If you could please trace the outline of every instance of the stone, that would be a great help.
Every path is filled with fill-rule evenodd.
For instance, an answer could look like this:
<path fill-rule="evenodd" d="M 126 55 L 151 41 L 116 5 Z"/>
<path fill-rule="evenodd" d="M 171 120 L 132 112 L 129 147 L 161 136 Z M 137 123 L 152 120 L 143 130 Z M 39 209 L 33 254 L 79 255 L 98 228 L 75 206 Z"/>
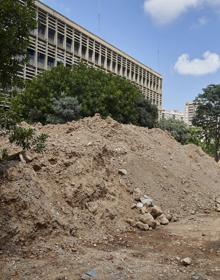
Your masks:
<path fill-rule="evenodd" d="M 163 214 L 157 217 L 157 221 L 159 221 L 161 225 L 165 225 L 169 224 L 169 220 L 166 218 L 165 214 Z"/>
<path fill-rule="evenodd" d="M 218 196 L 215 198 L 215 202 L 218 204 L 220 204 L 220 196 Z"/>
<path fill-rule="evenodd" d="M 146 213 L 139 218 L 139 219 L 142 223 L 146 224 L 154 229 L 156 228 L 157 224 L 153 217 L 150 213 Z"/>
<path fill-rule="evenodd" d="M 150 209 L 150 213 L 155 219 L 159 216 L 163 214 L 163 212 L 160 207 L 156 206 L 154 206 Z"/>
<path fill-rule="evenodd" d="M 120 175 L 126 176 L 128 173 L 126 169 L 119 169 L 118 172 Z"/>
<path fill-rule="evenodd" d="M 126 221 L 128 224 L 134 227 L 136 224 L 135 220 L 134 220 L 130 218 L 129 217 Z"/>
<path fill-rule="evenodd" d="M 215 208 L 216 211 L 219 212 L 220 212 L 220 204 L 217 204 Z"/>
<path fill-rule="evenodd" d="M 148 198 L 141 197 L 140 200 L 144 205 L 149 206 L 147 207 L 153 206 L 153 201 L 150 199 L 146 199 Z"/>
<path fill-rule="evenodd" d="M 88 202 L 87 201 L 86 206 L 90 213 L 95 214 L 97 213 L 98 207 L 97 203 L 95 202 Z"/>
<path fill-rule="evenodd" d="M 138 208 L 143 208 L 144 207 L 143 203 L 139 202 L 136 204 L 137 209 Z"/>
<path fill-rule="evenodd" d="M 173 215 L 169 213 L 166 215 L 166 217 L 170 223 L 172 221 Z"/>
<path fill-rule="evenodd" d="M 144 205 L 144 207 L 140 209 L 140 213 L 143 214 L 148 213 L 148 211 L 146 207 Z"/>
<path fill-rule="evenodd" d="M 140 201 L 140 198 L 142 194 L 141 190 L 139 188 L 135 188 L 133 192 L 133 196 L 134 200 L 139 201 Z"/>
<path fill-rule="evenodd" d="M 202 276 L 202 275 L 195 272 L 191 275 L 191 280 L 207 280 L 207 278 Z"/>
<path fill-rule="evenodd" d="M 150 207 L 154 206 L 153 199 L 146 195 L 143 196 L 145 197 L 141 197 L 140 200 L 143 204 L 149 207 Z"/>
<path fill-rule="evenodd" d="M 137 222 L 136 225 L 136 227 L 142 230 L 146 230 L 145 231 L 149 230 L 149 226 L 148 225 L 141 222 Z"/>
<path fill-rule="evenodd" d="M 182 258 L 181 263 L 182 265 L 187 266 L 191 265 L 192 261 L 192 259 L 188 257 L 187 257 L 183 259 Z"/>

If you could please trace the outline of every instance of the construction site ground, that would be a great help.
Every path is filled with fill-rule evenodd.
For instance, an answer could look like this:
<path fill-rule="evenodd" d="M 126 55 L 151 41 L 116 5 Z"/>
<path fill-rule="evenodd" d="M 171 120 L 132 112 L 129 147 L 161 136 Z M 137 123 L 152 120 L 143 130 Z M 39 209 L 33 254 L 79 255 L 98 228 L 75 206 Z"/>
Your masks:
<path fill-rule="evenodd" d="M 156 280 L 167 280 L 176 279 L 181 280 L 196 279 L 201 280 L 205 279 L 215 280 L 220 279 L 220 217 L 216 214 L 204 214 L 197 216 L 193 216 L 154 231 L 142 232 L 139 231 L 113 235 L 110 240 L 105 240 L 95 243 L 78 240 L 74 242 L 70 239 L 66 238 L 47 240 L 42 239 L 37 245 L 19 248 L 9 248 L 0 254 L 1 279 L 8 280 L 21 280 L 25 279 L 30 280 L 40 279 L 51 280 L 74 280 L 81 279 L 81 276 L 88 271 L 96 271 L 98 280 L 121 280 L 125 279 Z M 181 259 L 189 256 L 192 260 L 192 264 L 185 268 L 181 263 Z"/>
<path fill-rule="evenodd" d="M 220 280 L 220 166 L 199 148 L 193 145 L 184 146 L 177 142 L 167 133 L 158 129 L 151 130 L 130 125 L 122 125 L 109 118 L 104 120 L 97 115 L 95 117 L 61 125 L 35 125 L 36 133 L 46 133 L 48 137 L 46 151 L 42 154 L 37 154 L 31 150 L 23 157 L 0 163 L 0 280 L 124 280 L 128 279 L 149 280 Z M 3 135 L 0 138 L 0 146 L 8 149 L 10 155 L 18 154 L 19 148 L 10 144 L 7 137 Z M 157 210 L 157 215 L 153 216 L 152 209 Z M 164 220 L 157 220 L 164 215 Z M 146 220 L 152 216 L 152 221 Z"/>

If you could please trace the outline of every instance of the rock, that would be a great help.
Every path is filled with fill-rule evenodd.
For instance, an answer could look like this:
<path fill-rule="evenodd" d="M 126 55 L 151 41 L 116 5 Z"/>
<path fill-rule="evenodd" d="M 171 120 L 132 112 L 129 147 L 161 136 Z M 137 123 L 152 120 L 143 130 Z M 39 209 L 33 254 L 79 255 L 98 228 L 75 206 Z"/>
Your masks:
<path fill-rule="evenodd" d="M 140 213 L 143 214 L 148 213 L 148 211 L 146 207 L 144 205 L 144 207 L 140 209 Z"/>
<path fill-rule="evenodd" d="M 129 217 L 126 221 L 128 224 L 134 227 L 136 224 L 135 220 L 134 220 L 130 218 Z"/>
<path fill-rule="evenodd" d="M 88 202 L 87 201 L 86 206 L 90 213 L 95 214 L 96 214 L 97 210 L 98 210 L 98 206 L 96 202 Z"/>
<path fill-rule="evenodd" d="M 191 279 L 192 280 L 208 280 L 208 278 L 202 275 L 197 273 L 198 272 L 194 272 L 193 274 L 192 272 Z"/>
<path fill-rule="evenodd" d="M 118 172 L 121 176 L 122 175 L 126 176 L 128 173 L 126 169 L 119 169 Z"/>
<path fill-rule="evenodd" d="M 159 216 L 163 214 L 163 212 L 160 207 L 156 206 L 155 206 L 150 209 L 150 213 L 155 219 Z"/>
<path fill-rule="evenodd" d="M 179 220 L 178 217 L 174 216 L 172 218 L 172 222 L 177 222 Z"/>
<path fill-rule="evenodd" d="M 166 219 L 167 218 L 169 222 L 171 222 L 173 218 L 173 215 L 169 213 L 166 215 Z"/>
<path fill-rule="evenodd" d="M 144 207 L 143 203 L 139 202 L 136 204 L 137 209 L 138 208 L 143 208 Z"/>
<path fill-rule="evenodd" d="M 165 214 L 163 214 L 157 217 L 157 221 L 159 221 L 161 225 L 165 225 L 169 224 L 169 220 L 166 218 Z"/>
<path fill-rule="evenodd" d="M 137 222 L 136 225 L 136 227 L 142 230 L 146 230 L 145 231 L 149 230 L 149 226 L 148 225 L 141 222 Z"/>
<path fill-rule="evenodd" d="M 135 188 L 133 192 L 133 196 L 134 200 L 139 201 L 142 194 L 140 189 L 139 188 Z"/>
<path fill-rule="evenodd" d="M 148 206 L 149 207 L 153 206 L 153 199 L 145 195 L 143 196 L 145 197 L 141 197 L 140 200 L 143 204 Z"/>
<path fill-rule="evenodd" d="M 192 261 L 192 259 L 188 257 L 183 259 L 182 258 L 181 263 L 182 265 L 187 266 L 191 265 Z"/>
<path fill-rule="evenodd" d="M 216 211 L 219 212 L 220 212 L 220 204 L 217 204 L 215 208 Z"/>
<path fill-rule="evenodd" d="M 157 224 L 153 217 L 150 213 L 147 213 L 143 215 L 138 219 L 143 223 L 146 224 L 154 229 L 156 228 Z"/>
<path fill-rule="evenodd" d="M 84 280 L 97 279 L 97 275 L 96 271 L 91 271 L 87 272 L 81 276 L 81 280 Z"/>
<path fill-rule="evenodd" d="M 218 196 L 215 198 L 215 202 L 218 204 L 220 204 L 220 196 Z"/>
<path fill-rule="evenodd" d="M 220 196 L 217 196 L 215 199 L 215 210 L 218 212 L 220 212 Z"/>

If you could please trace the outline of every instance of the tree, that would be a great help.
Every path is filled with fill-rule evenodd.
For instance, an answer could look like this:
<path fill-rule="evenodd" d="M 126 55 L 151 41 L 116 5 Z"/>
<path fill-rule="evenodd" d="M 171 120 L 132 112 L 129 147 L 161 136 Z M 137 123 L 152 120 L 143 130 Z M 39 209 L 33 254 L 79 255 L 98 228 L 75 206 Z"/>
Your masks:
<path fill-rule="evenodd" d="M 33 6 L 34 2 L 33 0 L 27 0 L 22 4 L 17 0 L 0 0 L 0 132 L 8 136 L 11 143 L 14 143 L 21 147 L 24 151 L 32 148 L 37 152 L 42 152 L 45 147 L 45 143 L 47 136 L 46 134 L 36 135 L 36 134 L 34 129 L 23 127 L 17 124 L 20 119 L 19 114 L 11 110 L 11 100 L 8 92 L 12 97 L 16 87 L 22 87 L 21 81 L 18 77 L 18 73 L 21 69 L 27 58 L 27 49 L 29 42 L 30 31 L 34 29 L 36 23 L 34 10 Z M 3 148 L 4 149 L 0 149 L 0 161 L 8 158 L 7 150 Z"/>
<path fill-rule="evenodd" d="M 182 121 L 173 119 L 163 119 L 159 121 L 158 126 L 161 129 L 170 132 L 170 133 L 176 140 L 182 144 L 184 144 L 188 143 L 189 135 L 189 129 L 186 124 Z"/>
<path fill-rule="evenodd" d="M 29 40 L 30 31 L 34 29 L 36 23 L 35 19 L 35 15 L 33 7 L 33 0 L 26 0 L 23 6 L 18 0 L 0 0 L 0 89 L 10 89 L 15 86 L 20 85 L 20 81 L 17 74 L 26 60 L 27 56 L 27 48 Z"/>
<path fill-rule="evenodd" d="M 53 104 L 53 114 L 49 115 L 47 118 L 47 123 L 53 123 L 55 124 L 60 123 L 64 123 L 79 119 L 80 117 L 81 111 L 81 107 L 76 97 L 71 97 L 68 96 L 58 99 L 54 99 Z"/>
<path fill-rule="evenodd" d="M 150 101 L 145 98 L 143 97 L 145 96 L 141 96 L 137 102 L 137 116 L 138 114 L 137 124 L 144 127 L 153 128 L 157 125 L 158 117 L 158 110 L 156 106 L 151 104 Z"/>
<path fill-rule="evenodd" d="M 84 64 L 81 64 L 70 67 L 65 67 L 61 65 L 43 73 L 35 79 L 27 83 L 25 90 L 13 100 L 13 110 L 25 120 L 31 122 L 40 122 L 45 124 L 61 117 L 61 107 L 68 107 L 72 112 L 71 118 L 62 116 L 61 122 L 94 115 L 98 113 L 103 117 L 111 116 L 114 119 L 122 123 L 132 123 L 138 125 L 153 127 L 157 119 L 157 108 L 144 99 L 143 95 L 137 87 L 128 81 L 120 77 L 105 73 L 104 71 L 95 69 Z M 70 102 L 71 98 L 75 102 L 77 99 L 77 104 L 71 106 Z M 80 105 L 80 110 L 76 108 Z"/>
<path fill-rule="evenodd" d="M 207 88 L 203 89 L 203 93 L 199 94 L 195 101 L 194 101 L 197 105 L 196 113 L 193 121 L 193 125 L 199 127 L 202 131 L 203 141 L 205 142 L 208 149 L 213 152 L 214 158 L 218 162 L 220 158 L 219 150 L 220 152 L 220 85 L 209 85 Z"/>

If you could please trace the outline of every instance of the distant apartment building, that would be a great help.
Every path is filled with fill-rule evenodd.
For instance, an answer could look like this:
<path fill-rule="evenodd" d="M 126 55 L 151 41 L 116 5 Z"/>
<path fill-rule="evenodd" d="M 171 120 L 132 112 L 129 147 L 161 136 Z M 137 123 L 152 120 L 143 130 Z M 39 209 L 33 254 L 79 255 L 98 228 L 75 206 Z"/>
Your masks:
<path fill-rule="evenodd" d="M 37 20 L 37 29 L 30 34 L 30 44 L 28 50 L 30 61 L 19 74 L 24 79 L 29 80 L 46 70 L 48 70 L 61 63 L 66 66 L 76 64 L 80 62 L 84 62 L 93 67 L 102 69 L 106 72 L 123 77 L 136 85 L 150 102 L 158 107 L 158 109 L 162 109 L 162 79 L 161 75 L 138 61 L 122 51 L 118 49 L 74 22 L 37 0 L 35 4 Z M 22 3 L 25 1 L 18 0 Z"/>
<path fill-rule="evenodd" d="M 193 118 L 195 115 L 196 109 L 196 105 L 195 103 L 191 103 L 187 102 L 185 105 L 185 122 L 189 125 L 190 125 L 191 127 Z"/>
<path fill-rule="evenodd" d="M 176 110 L 161 110 L 160 113 L 160 119 L 173 119 L 181 121 L 185 121 L 185 116 L 183 112 L 180 112 Z"/>

